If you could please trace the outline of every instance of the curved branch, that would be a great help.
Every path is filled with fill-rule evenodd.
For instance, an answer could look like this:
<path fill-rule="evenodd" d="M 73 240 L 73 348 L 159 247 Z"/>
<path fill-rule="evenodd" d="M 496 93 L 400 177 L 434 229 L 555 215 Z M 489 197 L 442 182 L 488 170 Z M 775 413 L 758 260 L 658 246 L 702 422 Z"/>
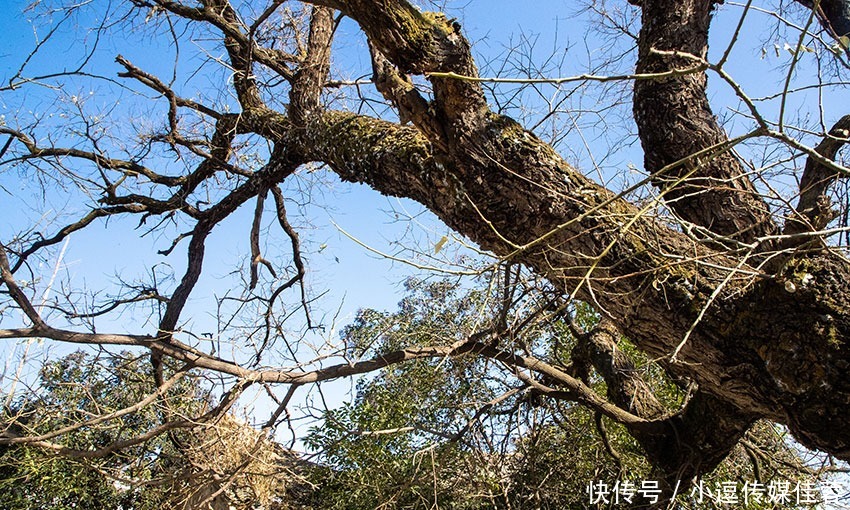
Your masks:
<path fill-rule="evenodd" d="M 333 10 L 327 7 L 315 6 L 312 11 L 305 58 L 301 62 L 293 78 L 290 93 L 290 117 L 295 124 L 302 125 L 306 119 L 318 109 L 324 84 L 327 80 L 330 67 L 331 44 L 334 30 Z"/>
<path fill-rule="evenodd" d="M 728 139 L 713 113 L 706 96 L 707 78 L 704 71 L 670 79 L 636 81 L 634 88 L 634 114 L 645 156 L 645 170 L 654 176 L 653 184 L 665 192 L 665 200 L 678 215 L 687 221 L 705 227 L 718 234 L 747 242 L 777 233 L 768 207 L 760 197 L 734 153 L 728 152 L 706 161 L 685 159 L 706 147 L 724 144 Z M 708 34 L 712 10 L 717 0 L 641 0 L 643 23 L 639 38 L 638 73 L 658 73 L 684 67 L 692 63 L 674 55 L 678 52 L 704 58 L 707 52 Z M 656 173 L 678 161 L 688 161 L 686 165 L 676 166 L 663 173 Z"/>
<path fill-rule="evenodd" d="M 834 37 L 839 39 L 850 34 L 850 1 L 846 0 L 795 0 L 799 3 L 811 9 L 817 7 L 816 14 L 823 27 Z M 850 50 L 850 48 L 845 47 L 844 50 Z"/>
<path fill-rule="evenodd" d="M 371 44 L 404 74 L 453 73 L 464 76 L 477 77 L 478 73 L 469 43 L 463 35 L 459 23 L 455 20 L 449 20 L 443 13 L 421 12 L 406 0 L 394 0 L 390 2 L 379 0 L 316 0 L 309 3 L 332 6 L 357 21 L 368 37 Z M 468 128 L 478 123 L 482 115 L 488 110 L 483 91 L 479 83 L 469 80 L 460 80 L 433 75 L 430 79 L 434 88 L 434 105 L 438 116 L 446 122 L 449 129 L 455 129 L 454 138 L 463 135 L 462 127 Z M 456 150 L 466 149 L 457 140 Z"/>
<path fill-rule="evenodd" d="M 785 234 L 792 235 L 804 232 L 817 232 L 823 229 L 835 215 L 831 208 L 831 204 L 827 194 L 829 188 L 841 174 L 821 163 L 811 156 L 807 160 L 803 174 L 800 181 L 800 198 L 796 208 L 797 216 L 789 219 L 785 227 Z M 840 148 L 850 141 L 850 115 L 844 115 L 832 128 L 820 144 L 815 148 L 815 152 L 821 156 L 830 160 L 834 160 Z"/>
<path fill-rule="evenodd" d="M 260 233 L 262 217 L 264 210 L 264 204 L 267 191 L 263 191 L 257 195 L 253 221 L 251 227 L 249 240 L 251 254 L 249 290 L 255 289 L 259 278 L 259 265 L 262 264 L 266 267 L 274 278 L 277 278 L 276 273 L 272 265 L 269 261 L 262 257 L 260 246 Z"/>
<path fill-rule="evenodd" d="M 610 321 L 604 319 L 589 332 L 581 335 L 579 351 L 583 351 L 606 382 L 608 398 L 615 404 L 631 413 L 646 419 L 653 419 L 664 425 L 663 433 L 648 434 L 640 429 L 629 429 L 630 434 L 635 438 L 645 451 L 658 476 L 671 488 L 675 487 L 680 491 L 687 490 L 691 483 L 702 475 L 711 472 L 735 447 L 754 421 L 754 416 L 741 411 L 736 407 L 699 391 L 687 402 L 683 409 L 670 417 L 650 388 L 640 376 L 631 359 L 621 350 L 617 348 L 620 334 Z"/>
<path fill-rule="evenodd" d="M 648 419 L 662 418 L 667 413 L 663 406 L 656 398 L 653 391 L 640 375 L 630 357 L 617 347 L 621 335 L 611 321 L 603 318 L 589 333 L 580 333 L 579 342 L 572 358 L 580 360 L 587 359 L 606 382 L 608 398 L 622 408 L 638 416 Z"/>

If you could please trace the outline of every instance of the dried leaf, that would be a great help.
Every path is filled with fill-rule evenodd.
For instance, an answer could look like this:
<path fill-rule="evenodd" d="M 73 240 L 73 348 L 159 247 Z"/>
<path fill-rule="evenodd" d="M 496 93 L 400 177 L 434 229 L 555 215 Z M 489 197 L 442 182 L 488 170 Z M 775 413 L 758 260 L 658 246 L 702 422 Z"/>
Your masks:
<path fill-rule="evenodd" d="M 435 254 L 439 253 L 444 246 L 447 242 L 448 241 L 448 237 L 444 235 L 436 244 L 434 250 Z"/>

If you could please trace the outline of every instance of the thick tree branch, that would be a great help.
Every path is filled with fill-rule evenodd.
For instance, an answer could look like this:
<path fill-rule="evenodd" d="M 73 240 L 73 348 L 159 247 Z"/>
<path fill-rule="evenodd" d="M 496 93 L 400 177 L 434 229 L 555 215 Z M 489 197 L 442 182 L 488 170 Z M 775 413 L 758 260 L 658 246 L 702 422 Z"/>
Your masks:
<path fill-rule="evenodd" d="M 687 403 L 682 411 L 664 422 L 667 427 L 667 434 L 652 436 L 633 433 L 647 453 L 657 473 L 672 487 L 678 486 L 679 491 L 687 490 L 697 479 L 713 470 L 725 459 L 744 436 L 755 420 L 754 416 L 741 411 L 734 406 L 707 393 L 697 391 Z"/>
<path fill-rule="evenodd" d="M 801 4 L 811 9 L 816 7 L 816 15 L 823 26 L 833 37 L 838 38 L 850 34 L 850 1 L 846 0 L 796 0 Z M 845 47 L 845 50 L 850 49 Z"/>
<path fill-rule="evenodd" d="M 645 156 L 645 170 L 652 174 L 654 184 L 665 193 L 665 199 L 672 209 L 686 221 L 705 227 L 718 234 L 747 242 L 777 232 L 768 207 L 758 195 L 741 164 L 730 151 L 709 159 L 689 158 L 704 148 L 723 144 L 728 139 L 710 108 L 706 95 L 707 78 L 704 71 L 670 79 L 636 81 L 634 88 L 634 112 Z M 715 0 L 642 0 L 641 5 L 643 22 L 639 39 L 638 73 L 657 73 L 688 66 L 691 62 L 668 52 L 679 52 L 705 58 L 707 51 L 708 31 Z M 680 161 L 687 162 L 668 167 Z"/>
<path fill-rule="evenodd" d="M 786 264 L 775 279 L 753 280 L 758 273 L 738 260 L 693 243 L 687 236 L 669 229 L 573 170 L 554 151 L 509 119 L 493 115 L 487 116 L 488 128 L 479 130 L 465 158 L 456 157 L 447 165 L 433 157 L 430 144 L 417 130 L 349 113 L 328 112 L 305 131 L 289 129 L 288 119 L 272 114 L 243 115 L 243 123 L 271 136 L 282 136 L 284 145 L 310 148 L 305 157 L 328 163 L 343 179 L 366 183 L 384 194 L 409 197 L 427 206 L 449 225 L 494 253 L 521 261 L 568 293 L 594 303 L 651 356 L 665 358 L 678 348 L 687 331 L 693 330 L 670 370 L 698 381 L 702 390 L 742 410 L 743 416 L 762 416 L 793 425 L 797 433 L 823 419 L 803 419 L 805 407 L 821 408 L 830 400 L 834 409 L 850 403 L 850 391 L 839 367 L 850 355 L 840 342 L 830 342 L 828 338 L 844 338 L 850 331 L 850 305 L 840 283 L 848 271 L 845 261 L 825 255 Z M 810 443 L 844 456 L 850 455 L 850 437 L 839 439 L 844 428 L 835 426 L 827 437 L 821 431 L 809 436 Z M 775 319 L 778 307 L 784 310 L 782 326 Z M 799 354 L 789 358 L 786 351 L 792 344 Z M 836 424 L 842 419 L 837 415 L 825 420 Z M 698 316 L 702 317 L 697 328 L 691 327 Z M 789 338 L 788 342 L 775 342 L 778 337 Z"/>
<path fill-rule="evenodd" d="M 808 157 L 800 182 L 800 198 L 796 208 L 797 216 L 788 219 L 784 233 L 790 235 L 798 234 L 804 232 L 818 232 L 827 226 L 828 222 L 834 218 L 835 214 L 832 210 L 830 200 L 827 193 L 834 181 L 841 176 L 838 172 L 822 164 L 812 157 Z M 832 128 L 824 139 L 815 149 L 816 153 L 830 160 L 834 160 L 840 148 L 850 140 L 850 115 L 844 115 Z"/>
<path fill-rule="evenodd" d="M 394 65 L 381 54 L 379 50 L 370 44 L 373 70 L 373 81 L 378 91 L 398 109 L 399 119 L 403 125 L 410 121 L 437 147 L 443 151 L 447 150 L 447 134 L 435 115 L 433 107 L 419 92 L 408 77 L 400 73 Z"/>
<path fill-rule="evenodd" d="M 327 80 L 330 67 L 330 54 L 334 25 L 333 10 L 327 7 L 315 6 L 312 12 L 305 59 L 304 58 L 294 76 L 290 93 L 290 104 L 289 115 L 294 124 L 303 125 L 307 117 L 317 110 L 320 104 L 320 98 L 324 84 Z"/>
<path fill-rule="evenodd" d="M 253 69 L 254 63 L 253 51 L 255 47 L 243 33 L 243 25 L 234 9 L 228 0 L 202 0 L 204 10 L 208 15 L 221 18 L 224 24 L 223 31 L 225 33 L 224 42 L 233 70 L 233 82 L 237 97 L 243 109 L 259 108 L 264 105 L 256 81 Z"/>
<path fill-rule="evenodd" d="M 754 418 L 716 398 L 698 391 L 686 404 L 683 410 L 671 416 L 656 398 L 652 390 L 641 377 L 631 359 L 621 350 L 617 348 L 620 334 L 610 321 L 604 319 L 589 332 L 580 335 L 579 354 L 589 357 L 595 369 L 605 380 L 609 399 L 623 409 L 642 418 L 656 420 L 665 425 L 664 433 L 648 434 L 640 430 L 630 430 L 631 435 L 641 444 L 657 474 L 671 488 L 678 486 L 678 491 L 686 490 L 694 480 L 711 471 L 729 454 L 749 428 Z"/>
<path fill-rule="evenodd" d="M 620 336 L 619 332 L 611 321 L 603 318 L 591 331 L 586 333 L 580 332 L 579 342 L 573 355 L 574 359 L 588 360 L 605 381 L 609 399 L 617 405 L 638 416 L 648 419 L 662 418 L 667 413 L 663 405 L 658 401 L 649 385 L 644 381 L 631 359 L 617 347 Z"/>
<path fill-rule="evenodd" d="M 406 0 L 319 0 L 311 3 L 333 6 L 357 21 L 377 50 L 398 68 L 401 74 L 417 74 L 424 75 L 431 72 L 454 73 L 465 76 L 477 77 L 478 73 L 469 45 L 456 21 L 447 19 L 442 13 L 421 12 Z M 433 77 L 435 111 L 450 131 L 456 130 L 454 142 L 458 143 L 456 150 L 465 149 L 458 139 L 462 132 L 479 123 L 480 118 L 488 109 L 480 84 L 470 80 L 458 80 L 453 78 Z"/>

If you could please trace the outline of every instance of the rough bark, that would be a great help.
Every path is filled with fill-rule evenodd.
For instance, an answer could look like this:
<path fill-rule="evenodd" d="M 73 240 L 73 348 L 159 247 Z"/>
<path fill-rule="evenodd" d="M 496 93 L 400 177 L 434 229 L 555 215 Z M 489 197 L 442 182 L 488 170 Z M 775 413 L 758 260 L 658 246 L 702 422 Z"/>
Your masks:
<path fill-rule="evenodd" d="M 777 232 L 768 207 L 758 195 L 740 163 L 728 147 L 728 137 L 719 125 L 706 96 L 707 76 L 703 71 L 682 76 L 656 80 L 636 80 L 634 88 L 634 117 L 637 123 L 645 159 L 645 168 L 671 208 L 684 220 L 709 229 L 717 234 L 748 242 Z M 643 21 L 639 37 L 637 73 L 657 73 L 692 66 L 692 60 L 668 53 L 676 52 L 703 58 L 707 56 L 709 28 L 715 0 L 644 0 L 640 3 Z"/>
<path fill-rule="evenodd" d="M 824 28 L 830 32 L 832 36 L 837 37 L 845 36 L 850 33 L 850 1 L 846 0 L 796 0 L 800 3 L 811 9 L 816 8 L 815 13 Z"/>
<path fill-rule="evenodd" d="M 500 257 L 525 264 L 568 295 L 586 300 L 648 355 L 665 360 L 670 373 L 696 381 L 700 390 L 682 413 L 670 419 L 669 426 L 692 437 L 673 446 L 671 433 L 643 440 L 663 470 L 698 474 L 717 463 L 754 418 L 767 418 L 786 424 L 804 444 L 850 459 L 850 420 L 843 411 L 850 406 L 850 265 L 842 256 L 823 249 L 797 253 L 772 275 L 760 272 L 746 255 L 699 242 L 590 180 L 517 122 L 488 110 L 481 87 L 471 80 L 432 76 L 434 96 L 430 102 L 416 92 L 406 74 L 451 73 L 475 78 L 477 70 L 459 25 L 438 14 L 420 12 L 404 0 L 317 0 L 309 39 L 310 55 L 295 74 L 282 64 L 284 56 L 256 48 L 225 0 L 209 1 L 197 9 L 162 0 L 157 5 L 184 18 L 210 23 L 220 29 L 234 72 L 234 84 L 243 112 L 218 115 L 212 155 L 188 176 L 171 179 L 153 173 L 154 182 L 175 190 L 169 200 L 107 194 L 103 204 L 125 211 L 183 211 L 197 222 L 190 245 L 189 269 L 172 297 L 156 337 L 120 337 L 127 345 L 151 345 L 166 355 L 255 380 L 290 383 L 311 382 L 286 374 L 261 374 L 196 352 L 169 339 L 201 269 L 205 236 L 224 217 L 251 198 L 266 193 L 300 164 L 323 161 L 345 181 L 364 183 L 387 195 L 407 197 L 424 204 L 449 226 Z M 649 171 L 679 217 L 745 243 L 775 232 L 776 226 L 736 158 L 726 150 L 705 152 L 728 143 L 705 98 L 705 74 L 695 73 L 682 77 L 641 81 L 635 88 L 635 111 Z M 372 44 L 377 87 L 414 125 L 406 126 L 349 112 L 326 110 L 320 103 L 320 87 L 326 75 L 331 16 L 329 8 L 339 9 L 359 23 Z M 638 72 L 661 72 L 683 66 L 681 58 L 652 50 L 677 51 L 704 57 L 712 2 L 704 0 L 644 0 Z M 184 203 L 191 191 L 225 165 L 230 144 L 236 134 L 257 133 L 275 144 L 270 162 L 216 204 L 203 211 Z M 292 84 L 290 112 L 269 110 L 255 86 L 251 69 L 257 62 L 277 71 Z M 13 276 L 22 259 L 12 266 L 3 256 L 3 280 L 34 327 L 2 331 L 4 337 L 46 336 L 69 342 L 83 337 L 48 327 L 15 296 Z M 155 89 L 160 86 L 126 63 L 127 75 Z M 37 158 L 40 150 L 27 136 L 10 131 Z M 171 93 L 171 105 L 198 108 Z M 625 394 L 609 396 L 628 410 Z M 655 414 L 652 404 L 635 413 Z"/>
<path fill-rule="evenodd" d="M 832 209 L 828 193 L 829 187 L 841 176 L 834 169 L 830 168 L 809 156 L 800 183 L 800 196 L 796 210 L 797 214 L 786 221 L 784 232 L 791 235 L 806 232 L 817 232 L 824 228 L 837 215 Z M 827 136 L 815 149 L 818 154 L 830 160 L 834 160 L 840 148 L 850 140 L 850 115 L 845 115 L 832 127 Z"/>
<path fill-rule="evenodd" d="M 845 259 L 826 253 L 792 260 L 775 276 L 760 277 L 747 263 L 699 245 L 655 221 L 642 217 L 638 210 L 582 176 L 551 149 L 512 120 L 491 113 L 479 114 L 449 129 L 449 156 L 434 157 L 428 140 L 414 130 L 348 114 L 328 113 L 308 130 L 308 146 L 313 148 L 313 157 L 329 163 L 344 179 L 365 183 L 386 194 L 410 197 L 424 204 L 455 229 L 497 254 L 523 262 L 566 291 L 594 304 L 650 355 L 663 357 L 679 351 L 671 370 L 699 381 L 701 389 L 747 416 L 767 417 L 788 424 L 805 443 L 848 458 L 850 439 L 838 411 L 850 402 L 844 375 L 849 355 L 844 343 L 850 322 L 843 276 L 848 272 Z M 714 187 L 697 194 L 696 210 L 716 210 L 702 205 L 718 189 L 722 211 L 735 210 L 733 217 L 701 220 L 707 226 L 730 225 L 721 232 L 746 239 L 774 229 L 735 161 L 721 154 L 722 165 L 704 167 Z M 409 30 L 414 41 L 418 32 L 437 33 L 427 25 L 441 22 L 431 15 L 418 18 L 424 26 L 376 25 L 372 20 L 373 2 L 343 2 L 346 12 L 358 21 L 373 41 L 395 40 L 387 32 Z M 415 65 L 409 52 L 397 55 L 384 42 L 381 51 L 402 70 L 455 71 L 456 56 L 444 64 L 434 57 L 444 52 L 422 48 L 423 57 Z M 694 27 L 678 5 L 668 6 L 679 19 L 657 12 L 648 24 L 669 24 L 668 28 L 688 27 L 699 40 L 708 28 L 709 2 L 686 3 L 691 9 L 701 8 L 702 27 Z M 703 143 L 687 147 L 682 157 L 725 140 L 696 92 L 686 96 L 697 101 L 695 115 L 707 129 L 705 136 L 686 135 Z M 704 89 L 704 76 L 687 86 Z M 661 151 L 665 141 L 660 139 L 650 150 Z M 684 129 L 680 122 L 672 118 L 671 128 Z M 446 41 L 432 42 L 439 50 Z M 786 313 L 776 320 L 777 309 Z M 682 92 L 674 85 L 672 95 Z"/>
<path fill-rule="evenodd" d="M 846 260 L 829 252 L 792 259 L 776 276 L 762 276 L 740 260 L 715 252 L 649 218 L 569 167 L 554 151 L 510 120 L 493 115 L 475 140 L 476 152 L 450 166 L 437 161 L 430 152 L 430 144 L 416 129 L 347 113 L 327 112 L 306 131 L 289 131 L 292 146 L 310 147 L 307 156 L 327 162 L 345 180 L 365 183 L 387 195 L 411 197 L 427 206 L 452 227 L 497 254 L 523 262 L 566 291 L 593 303 L 650 356 L 668 357 L 692 331 L 670 370 L 698 381 L 702 389 L 747 414 L 787 423 L 806 444 L 846 457 L 850 456 L 846 419 L 839 410 L 850 404 L 847 379 L 848 353 L 844 343 L 850 323 L 847 283 L 850 279 Z M 273 136 L 286 118 L 261 116 L 252 120 L 258 130 Z"/>
<path fill-rule="evenodd" d="M 617 345 L 621 335 L 610 320 L 602 320 L 593 330 L 580 336 L 575 357 L 589 361 L 606 382 L 608 399 L 623 409 L 639 417 L 654 421 L 661 426 L 661 432 L 630 428 L 631 435 L 639 442 L 654 469 L 656 477 L 663 481 L 668 490 L 686 491 L 699 477 L 714 470 L 729 454 L 753 423 L 754 416 L 741 412 L 735 406 L 697 389 L 681 410 L 675 413 L 668 413 L 655 396 L 653 391 L 643 379 L 631 359 Z"/>

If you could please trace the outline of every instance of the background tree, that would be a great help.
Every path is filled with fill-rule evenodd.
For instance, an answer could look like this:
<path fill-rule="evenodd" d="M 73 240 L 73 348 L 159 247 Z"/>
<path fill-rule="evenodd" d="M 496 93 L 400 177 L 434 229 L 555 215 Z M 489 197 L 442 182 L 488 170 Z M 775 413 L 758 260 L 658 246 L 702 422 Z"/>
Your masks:
<path fill-rule="evenodd" d="M 333 469 L 317 486 L 316 496 L 327 508 L 430 508 L 434 502 L 454 508 L 560 508 L 611 507 L 601 501 L 589 506 L 587 480 L 605 481 L 611 488 L 618 481 L 651 480 L 655 475 L 640 446 L 626 429 L 590 409 L 572 403 L 568 395 L 547 399 L 535 384 L 517 382 L 510 369 L 479 356 L 466 356 L 449 360 L 419 360 L 382 369 L 380 376 L 360 382 L 354 402 L 328 412 L 322 425 L 314 428 L 306 439 L 312 449 L 323 452 L 323 462 Z M 406 347 L 432 344 L 434 339 L 473 330 L 488 302 L 488 286 L 469 290 L 450 280 L 407 281 L 408 293 L 394 314 L 366 310 L 342 333 L 353 349 L 367 344 L 376 356 Z M 718 468 L 702 481 L 711 491 L 725 482 L 758 481 L 768 488 L 772 482 L 786 481 L 814 484 L 828 479 L 830 468 L 819 469 L 774 426 L 765 422 L 755 425 Z M 549 351 L 550 356 L 567 364 L 571 354 L 583 348 L 561 314 L 523 330 L 512 341 L 530 351 Z M 655 364 L 638 354 L 625 338 L 619 343 L 636 361 L 635 368 L 672 414 L 687 397 Z M 697 502 L 699 492 L 686 491 L 678 499 L 678 508 L 715 508 L 712 496 Z M 577 322 L 589 327 L 599 321 L 585 304 L 575 312 Z M 766 496 L 761 503 L 751 502 L 746 508 L 787 508 L 795 505 L 770 503 Z M 584 380 L 600 394 L 605 394 L 604 381 L 599 375 Z M 612 507 L 629 506 L 622 501 Z"/>
<path fill-rule="evenodd" d="M 507 114 L 520 107 L 494 89 L 500 81 L 482 77 L 459 20 L 400 0 L 274 1 L 265 2 L 134 0 L 113 5 L 40 3 L 41 21 L 56 22 L 2 89 L 16 114 L 3 120 L 2 169 L 33 201 L 0 244 L 3 296 L 0 337 L 149 350 L 154 388 L 166 398 L 172 362 L 209 375 L 211 409 L 228 409 L 238 398 L 264 398 L 271 412 L 257 421 L 268 434 L 286 420 L 293 397 L 300 387 L 419 360 L 412 368 L 468 356 L 502 367 L 537 400 L 574 402 L 622 426 L 666 490 L 685 489 L 728 457 L 759 419 L 783 425 L 803 444 L 841 460 L 850 458 L 848 347 L 850 271 L 839 234 L 847 234 L 846 203 L 833 212 L 832 198 L 848 173 L 839 156 L 848 138 L 849 118 L 829 98 L 845 92 L 847 3 L 836 0 L 800 3 L 772 13 L 792 36 L 788 60 L 769 95 L 753 97 L 729 74 L 733 63 L 753 59 L 738 43 L 762 6 L 734 6 L 735 22 L 714 56 L 707 48 L 718 3 L 710 0 L 640 0 L 633 6 L 590 5 L 605 32 L 625 37 L 583 75 L 555 80 L 571 96 L 585 94 L 596 82 L 634 85 L 605 89 L 592 97 L 604 100 L 628 90 L 644 161 L 641 180 L 621 187 L 600 172 L 600 180 L 589 177 L 592 160 L 570 164 L 555 148 L 570 144 L 556 127 L 570 108 L 550 101 L 547 113 L 526 128 Z M 477 319 L 446 334 L 376 353 L 368 346 L 315 346 L 311 336 L 324 324 L 314 316 L 301 238 L 287 211 L 310 200 L 305 191 L 320 186 L 317 164 L 344 180 L 420 203 L 465 239 L 502 263 L 460 271 L 490 275 L 500 294 L 487 293 Z M 100 226 L 124 234 L 129 220 L 156 239 L 162 259 L 136 257 L 146 270 L 94 291 L 44 274 L 69 236 L 94 232 Z M 222 291 L 206 311 L 215 319 L 214 333 L 205 327 L 190 300 L 209 293 L 210 247 L 225 224 L 241 219 L 249 244 L 239 288 Z M 80 65 L 42 71 L 38 60 L 50 40 L 78 21 L 91 21 Z M 151 70 L 120 53 L 106 70 L 97 50 L 103 45 L 152 39 L 172 47 L 174 68 Z M 349 80 L 333 68 L 332 54 L 354 51 L 340 46 L 352 21 L 365 37 L 371 79 Z M 32 435 L 11 415 L 1 442 L 90 457 L 91 445 L 64 446 L 54 441 L 63 430 Z M 655 361 L 683 395 L 670 406 L 635 366 L 636 353 Z M 210 411 L 199 409 L 190 418 L 165 413 L 132 443 L 211 420 Z M 727 136 L 708 102 L 708 76 L 725 86 L 735 104 Z M 78 91 L 92 82 L 122 96 L 121 100 L 97 106 Z M 516 341 L 559 318 L 569 328 L 541 333 L 541 343 Z M 153 404 L 156 398 L 97 414 L 108 421 Z M 578 307 L 590 305 L 601 320 L 591 328 L 576 321 Z M 486 389 L 461 380 L 451 385 L 459 395 Z M 118 439 L 93 449 L 100 456 L 127 445 Z M 568 356 L 558 349 L 567 331 L 577 343 Z M 812 113 L 811 121 L 791 115 L 794 106 Z M 605 385 L 604 396 L 593 385 L 594 372 Z M 281 245 L 292 260 L 270 256 Z M 186 251 L 181 263 L 168 257 L 179 248 Z M 626 73 L 596 74 L 625 66 Z M 625 336 L 632 347 L 617 347 Z"/>
<path fill-rule="evenodd" d="M 5 410 L 4 421 L 11 426 L 6 435 L 38 437 L 42 445 L 5 445 L 0 456 L 0 505 L 9 509 L 123 508 L 128 509 L 187 508 L 286 508 L 303 496 L 307 481 L 300 473 L 306 466 L 295 461 L 294 456 L 224 408 L 209 409 L 209 395 L 198 375 L 170 368 L 168 382 L 158 391 L 144 366 L 148 361 L 129 354 L 92 356 L 79 351 L 42 366 L 38 391 L 20 393 Z M 171 426 L 162 431 L 163 415 L 174 417 L 206 416 L 206 420 L 195 425 Z M 58 452 L 42 447 L 51 437 L 59 437 Z M 167 389 L 169 398 L 154 399 Z M 148 406 L 139 405 L 151 400 L 157 400 Z"/>

